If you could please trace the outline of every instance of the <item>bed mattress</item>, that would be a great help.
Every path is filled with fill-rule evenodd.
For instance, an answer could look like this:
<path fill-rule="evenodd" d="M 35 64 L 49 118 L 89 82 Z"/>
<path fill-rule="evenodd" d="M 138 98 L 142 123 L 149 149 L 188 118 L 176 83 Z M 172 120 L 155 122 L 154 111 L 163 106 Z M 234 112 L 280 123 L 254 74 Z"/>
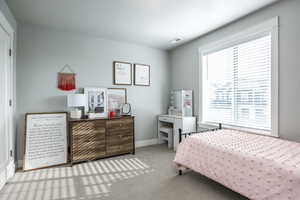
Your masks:
<path fill-rule="evenodd" d="M 276 138 L 231 130 L 218 130 L 220 131 L 209 132 L 196 134 L 184 140 L 178 147 L 174 162 L 179 166 L 184 166 L 222 184 L 227 187 L 253 200 L 300 200 L 300 143 L 292 142 Z"/>

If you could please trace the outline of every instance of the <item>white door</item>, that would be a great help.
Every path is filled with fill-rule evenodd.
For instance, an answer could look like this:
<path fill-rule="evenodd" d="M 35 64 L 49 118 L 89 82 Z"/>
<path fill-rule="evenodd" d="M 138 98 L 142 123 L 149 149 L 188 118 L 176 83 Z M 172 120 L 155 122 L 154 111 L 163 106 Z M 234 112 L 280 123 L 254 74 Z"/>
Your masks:
<path fill-rule="evenodd" d="M 11 104 L 12 90 L 12 73 L 11 60 L 9 51 L 10 47 L 10 37 L 8 33 L 3 29 L 0 24 L 0 189 L 5 183 L 11 174 L 10 165 L 13 161 L 13 158 L 11 154 L 12 142 L 12 108 Z"/>

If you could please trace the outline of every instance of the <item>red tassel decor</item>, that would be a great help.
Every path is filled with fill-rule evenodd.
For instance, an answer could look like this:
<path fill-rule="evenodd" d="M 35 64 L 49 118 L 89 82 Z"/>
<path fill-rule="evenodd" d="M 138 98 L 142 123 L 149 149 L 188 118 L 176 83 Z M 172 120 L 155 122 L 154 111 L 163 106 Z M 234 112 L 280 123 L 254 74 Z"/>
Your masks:
<path fill-rule="evenodd" d="M 74 73 L 65 73 L 59 72 L 58 75 L 58 88 L 62 90 L 67 91 L 76 89 L 75 76 L 77 75 Z"/>

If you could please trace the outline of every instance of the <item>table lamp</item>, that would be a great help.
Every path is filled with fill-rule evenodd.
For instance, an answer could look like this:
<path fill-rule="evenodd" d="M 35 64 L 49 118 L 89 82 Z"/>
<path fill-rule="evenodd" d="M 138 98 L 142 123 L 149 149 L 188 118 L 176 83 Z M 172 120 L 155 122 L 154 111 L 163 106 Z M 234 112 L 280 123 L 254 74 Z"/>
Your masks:
<path fill-rule="evenodd" d="M 82 110 L 78 108 L 83 107 L 85 107 L 87 102 L 87 99 L 85 94 L 69 94 L 67 100 L 68 107 L 72 108 L 70 112 L 70 118 L 77 119 L 81 119 L 82 115 Z"/>

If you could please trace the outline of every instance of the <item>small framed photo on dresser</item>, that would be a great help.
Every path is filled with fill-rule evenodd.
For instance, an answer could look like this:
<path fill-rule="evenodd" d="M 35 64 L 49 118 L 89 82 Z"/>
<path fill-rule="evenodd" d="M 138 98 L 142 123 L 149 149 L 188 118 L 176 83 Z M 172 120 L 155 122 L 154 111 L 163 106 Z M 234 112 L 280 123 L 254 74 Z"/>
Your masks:
<path fill-rule="evenodd" d="M 132 65 L 131 63 L 116 61 L 114 61 L 113 64 L 113 80 L 114 78 L 113 84 L 116 85 L 132 85 Z"/>
<path fill-rule="evenodd" d="M 134 85 L 141 86 L 150 86 L 150 65 L 140 64 L 134 64 Z"/>
<path fill-rule="evenodd" d="M 113 112 L 115 116 L 120 116 L 121 112 L 121 109 L 123 105 L 127 103 L 127 92 L 126 88 L 108 88 L 108 112 Z"/>

